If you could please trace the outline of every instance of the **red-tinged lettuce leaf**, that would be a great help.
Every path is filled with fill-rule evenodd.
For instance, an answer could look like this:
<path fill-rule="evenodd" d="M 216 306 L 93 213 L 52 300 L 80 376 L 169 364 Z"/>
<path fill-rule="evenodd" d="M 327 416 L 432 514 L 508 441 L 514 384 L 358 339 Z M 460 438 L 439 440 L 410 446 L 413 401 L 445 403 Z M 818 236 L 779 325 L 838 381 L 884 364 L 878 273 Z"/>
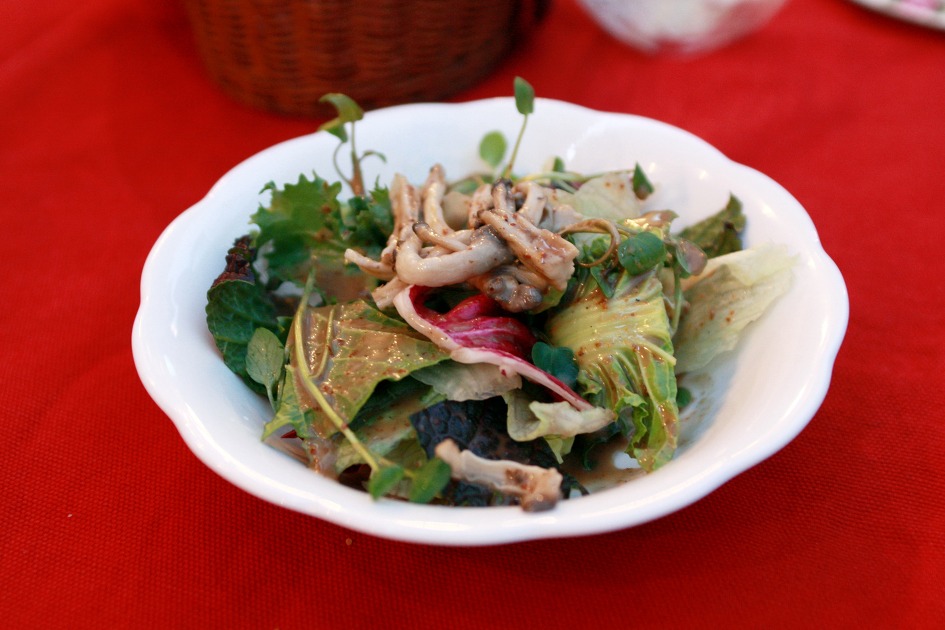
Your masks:
<path fill-rule="evenodd" d="M 399 320 L 387 316 L 365 302 L 359 300 L 350 303 L 306 309 L 297 316 L 289 335 L 290 361 L 296 379 L 294 386 L 301 408 L 313 410 L 311 414 L 306 414 L 306 425 L 295 428 L 301 438 L 329 438 L 338 431 L 335 418 L 346 424 L 353 421 L 379 383 L 385 380 L 399 381 L 415 370 L 433 365 L 448 358 L 447 354 Z"/>
<path fill-rule="evenodd" d="M 264 394 L 265 389 L 248 375 L 246 364 L 247 348 L 257 328 L 264 328 L 278 334 L 279 329 L 275 306 L 263 287 L 258 284 L 252 268 L 255 251 L 250 245 L 250 238 L 245 236 L 237 240 L 226 256 L 226 268 L 214 282 L 207 294 L 206 316 L 208 328 L 228 368 L 243 379 L 253 390 Z"/>

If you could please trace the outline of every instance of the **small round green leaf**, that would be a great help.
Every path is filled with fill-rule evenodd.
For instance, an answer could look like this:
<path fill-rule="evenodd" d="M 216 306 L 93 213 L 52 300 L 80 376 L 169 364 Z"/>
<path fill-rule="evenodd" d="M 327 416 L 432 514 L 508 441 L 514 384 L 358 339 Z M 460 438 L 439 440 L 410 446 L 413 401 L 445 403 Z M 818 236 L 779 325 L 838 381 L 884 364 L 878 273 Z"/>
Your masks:
<path fill-rule="evenodd" d="M 533 113 L 534 109 L 534 103 L 535 93 L 534 89 L 527 81 L 520 77 L 515 77 L 513 84 L 516 107 L 519 113 L 526 115 Z"/>
<path fill-rule="evenodd" d="M 322 125 L 319 129 L 327 132 L 339 139 L 342 143 L 347 142 L 348 135 L 343 123 L 336 118 L 329 122 L 334 124 L 330 126 Z"/>
<path fill-rule="evenodd" d="M 570 387 L 575 387 L 579 371 L 573 351 L 569 348 L 552 346 L 539 340 L 532 348 L 532 360 L 537 367 L 557 378 Z"/>
<path fill-rule="evenodd" d="M 451 475 L 451 468 L 446 462 L 436 457 L 427 462 L 416 471 L 409 494 L 409 500 L 418 503 L 429 503 L 449 482 Z"/>
<path fill-rule="evenodd" d="M 368 482 L 368 490 L 373 499 L 377 499 L 391 491 L 403 478 L 405 474 L 404 469 L 398 465 L 392 465 L 378 469 L 373 473 Z"/>
<path fill-rule="evenodd" d="M 255 330 L 248 344 L 247 350 L 246 365 L 247 374 L 255 381 L 263 385 L 268 389 L 273 387 L 280 379 L 285 359 L 283 344 L 273 332 L 265 328 L 260 327 Z"/>
<path fill-rule="evenodd" d="M 636 163 L 632 177 L 632 187 L 636 197 L 641 200 L 645 199 L 654 192 L 654 187 L 639 164 Z"/>
<path fill-rule="evenodd" d="M 481 141 L 479 147 L 479 154 L 484 161 L 494 168 L 498 167 L 505 155 L 507 148 L 507 142 L 503 134 L 498 131 L 491 131 L 484 136 Z"/>
<path fill-rule="evenodd" d="M 662 239 L 651 232 L 641 232 L 624 240 L 618 248 L 618 258 L 621 264 L 630 275 L 638 275 L 651 269 L 664 261 L 667 253 L 666 247 Z"/>
<path fill-rule="evenodd" d="M 327 93 L 318 100 L 323 103 L 329 103 L 334 106 L 338 114 L 338 120 L 342 123 L 354 122 L 363 118 L 364 113 L 360 106 L 352 99 L 345 94 L 337 93 Z"/>

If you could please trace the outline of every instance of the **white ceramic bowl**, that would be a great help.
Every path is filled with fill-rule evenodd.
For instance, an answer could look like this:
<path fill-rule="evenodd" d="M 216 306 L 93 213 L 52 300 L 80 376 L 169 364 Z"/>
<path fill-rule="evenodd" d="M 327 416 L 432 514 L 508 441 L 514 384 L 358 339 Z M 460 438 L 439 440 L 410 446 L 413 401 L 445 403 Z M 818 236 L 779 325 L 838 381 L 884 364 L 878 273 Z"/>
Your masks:
<path fill-rule="evenodd" d="M 732 190 L 742 199 L 748 219 L 746 243 L 780 242 L 798 256 L 793 286 L 709 377 L 691 383 L 700 402 L 686 417 L 678 457 L 658 471 L 609 490 L 561 503 L 551 511 L 531 515 L 513 507 L 457 508 L 372 499 L 367 495 L 322 477 L 260 441 L 261 428 L 271 415 L 267 401 L 251 393 L 224 365 L 206 328 L 204 312 L 206 290 L 222 268 L 224 255 L 234 238 L 246 232 L 266 181 L 295 182 L 302 171 L 332 176 L 331 156 L 337 140 L 323 133 L 284 142 L 253 156 L 227 173 L 202 200 L 175 219 L 155 244 L 143 270 L 140 308 L 133 329 L 133 352 L 139 374 L 148 392 L 176 425 L 192 452 L 221 476 L 261 499 L 363 532 L 394 539 L 444 545 L 478 545 L 603 532 L 642 523 L 682 508 L 774 453 L 803 430 L 823 400 L 848 317 L 848 300 L 842 277 L 821 246 L 811 220 L 791 194 L 763 174 L 733 162 L 695 136 L 666 124 L 636 116 L 598 112 L 562 102 L 539 99 L 529 121 L 517 171 L 537 170 L 549 156 L 561 156 L 569 167 L 584 172 L 631 167 L 638 161 L 658 187 L 649 202 L 653 207 L 672 208 L 680 214 L 679 227 L 722 208 Z M 372 112 L 358 125 L 359 148 L 384 152 L 389 162 L 371 161 L 367 167 L 385 183 L 396 170 L 420 182 L 433 162 L 441 162 L 453 178 L 480 168 L 476 149 L 483 134 L 497 128 L 513 139 L 521 122 L 511 98 L 463 103 L 407 105 Z"/>
<path fill-rule="evenodd" d="M 724 46 L 760 28 L 770 20 L 787 0 L 581 0 L 586 10 L 602 28 L 619 40 L 644 52 L 652 54 L 661 53 L 694 54 L 705 52 Z"/>

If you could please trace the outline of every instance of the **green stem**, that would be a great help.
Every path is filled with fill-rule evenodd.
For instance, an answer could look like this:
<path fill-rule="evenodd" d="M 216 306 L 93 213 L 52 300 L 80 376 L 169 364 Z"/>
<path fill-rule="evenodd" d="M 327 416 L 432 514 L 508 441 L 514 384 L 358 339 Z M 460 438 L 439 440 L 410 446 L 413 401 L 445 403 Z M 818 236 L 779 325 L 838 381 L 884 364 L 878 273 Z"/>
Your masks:
<path fill-rule="evenodd" d="M 313 285 L 314 275 L 310 274 L 306 283 L 306 287 L 293 324 L 296 358 L 306 392 L 313 398 L 335 426 L 338 431 L 342 433 L 373 471 L 379 470 L 380 465 L 374 456 L 361 442 L 355 433 L 349 428 L 347 423 L 334 409 L 321 391 L 313 381 L 313 374 L 309 367 L 305 356 L 304 339 L 302 332 L 302 315 L 307 304 L 309 294 Z M 332 310 L 326 324 L 326 338 L 330 340 L 334 314 Z M 323 355 L 319 371 L 322 372 L 327 362 L 327 352 Z"/>
<path fill-rule="evenodd" d="M 363 196 L 364 192 L 363 177 L 359 160 L 356 149 L 355 138 L 355 125 L 352 121 L 351 126 L 350 140 L 351 146 L 352 174 L 352 179 L 350 183 L 353 193 L 357 196 Z"/>
<path fill-rule="evenodd" d="M 510 178 L 512 173 L 512 169 L 517 156 L 518 151 L 527 125 L 528 115 L 526 114 L 523 118 L 523 122 L 518 134 L 511 157 L 505 171 L 504 178 Z"/>
<path fill-rule="evenodd" d="M 344 143 L 339 143 L 333 152 L 332 156 L 332 160 L 334 168 L 336 172 L 342 180 L 351 185 L 351 180 L 346 177 L 341 169 L 337 159 L 339 153 Z"/>
<path fill-rule="evenodd" d="M 678 327 L 681 315 L 683 300 L 683 293 L 680 274 L 679 270 L 674 265 L 673 269 L 674 279 L 674 300 L 673 313 L 671 325 L 671 330 L 674 335 Z"/>

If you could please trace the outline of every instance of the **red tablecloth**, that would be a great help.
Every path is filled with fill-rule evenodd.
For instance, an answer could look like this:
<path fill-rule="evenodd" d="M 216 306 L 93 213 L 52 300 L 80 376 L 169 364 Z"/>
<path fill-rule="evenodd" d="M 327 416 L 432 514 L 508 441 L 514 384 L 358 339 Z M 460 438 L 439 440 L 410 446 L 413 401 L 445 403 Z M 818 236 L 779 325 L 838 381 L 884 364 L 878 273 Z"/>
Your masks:
<path fill-rule="evenodd" d="M 945 33 L 901 23 L 841 0 L 792 0 L 764 30 L 719 52 L 694 59 L 647 58 L 607 37 L 571 0 L 558 0 L 530 43 L 456 101 L 507 94 L 515 74 L 528 78 L 541 96 L 654 117 L 685 128 L 781 183 L 805 205 L 848 284 L 852 315 L 827 399 L 808 427 L 785 449 L 684 510 L 636 528 L 598 536 L 482 548 L 436 548 L 381 540 L 273 506 L 233 487 L 200 463 L 144 390 L 135 372 L 129 341 L 143 260 L 163 228 L 237 162 L 273 143 L 312 131 L 316 124 L 247 109 L 216 90 L 199 62 L 183 8 L 160 0 L 4 2 L 0 15 L 0 186 L 3 206 L 2 363 L 3 455 L 0 459 L 0 626 L 23 628 L 92 627 L 485 627 L 804 627 L 945 628 L 945 168 Z"/>

